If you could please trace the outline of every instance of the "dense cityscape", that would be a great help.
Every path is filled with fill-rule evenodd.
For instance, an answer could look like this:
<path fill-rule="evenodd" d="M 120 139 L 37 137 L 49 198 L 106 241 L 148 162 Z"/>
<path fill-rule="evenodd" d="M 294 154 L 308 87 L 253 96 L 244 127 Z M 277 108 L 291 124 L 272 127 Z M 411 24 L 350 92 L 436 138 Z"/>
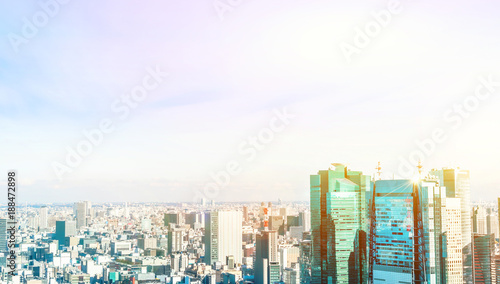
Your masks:
<path fill-rule="evenodd" d="M 411 180 L 381 179 L 380 165 L 374 175 L 366 175 L 341 164 L 333 164 L 328 168 L 310 176 L 310 202 L 288 202 L 276 201 L 223 203 L 204 199 L 197 203 L 129 203 L 97 203 L 82 201 L 71 204 L 48 204 L 18 205 L 15 248 L 9 246 L 9 217 L 6 210 L 1 210 L 0 228 L 2 283 L 29 284 L 90 283 L 207 283 L 250 283 L 261 284 L 284 283 L 500 283 L 499 214 L 500 199 L 472 203 L 469 171 L 458 168 L 433 169 L 425 173 L 419 165 L 417 178 Z M 15 260 L 10 259 L 11 249 L 15 250 Z"/>

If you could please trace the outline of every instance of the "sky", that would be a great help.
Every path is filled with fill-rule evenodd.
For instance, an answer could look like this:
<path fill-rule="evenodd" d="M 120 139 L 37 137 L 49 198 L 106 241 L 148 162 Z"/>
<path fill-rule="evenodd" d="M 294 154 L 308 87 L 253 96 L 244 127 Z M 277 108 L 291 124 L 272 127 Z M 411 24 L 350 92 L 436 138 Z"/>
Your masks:
<path fill-rule="evenodd" d="M 89 200 L 94 202 L 133 201 L 189 202 L 203 197 L 217 201 L 240 201 L 309 200 L 309 175 L 328 168 L 331 163 L 342 163 L 371 176 L 380 160 L 383 178 L 413 178 L 417 161 L 421 159 L 424 169 L 456 167 L 470 170 L 472 199 L 491 201 L 500 194 L 498 183 L 499 162 L 500 72 L 499 4 L 492 1 L 402 1 L 251 0 L 175 0 L 131 2 L 115 1 L 74 1 L 66 0 L 14 1 L 0 0 L 0 173 L 6 173 L 0 180 L 5 183 L 7 170 L 17 170 L 19 179 L 18 202 L 43 203 Z M 93 144 L 85 133 L 95 133 Z"/>

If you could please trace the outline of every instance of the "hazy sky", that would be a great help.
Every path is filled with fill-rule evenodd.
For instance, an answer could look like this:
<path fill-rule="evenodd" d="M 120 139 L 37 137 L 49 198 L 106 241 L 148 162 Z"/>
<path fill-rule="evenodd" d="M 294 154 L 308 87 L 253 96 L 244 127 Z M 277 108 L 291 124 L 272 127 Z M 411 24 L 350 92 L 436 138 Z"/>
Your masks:
<path fill-rule="evenodd" d="M 446 137 L 423 157 L 424 168 L 458 166 L 471 170 L 473 199 L 491 199 L 499 195 L 500 149 L 499 119 L 500 95 L 500 29 L 499 4 L 492 1 L 429 1 L 223 0 L 105 1 L 67 1 L 63 4 L 49 1 L 1 1 L 0 18 L 0 174 L 15 168 L 20 173 L 20 202 L 105 201 L 191 201 L 196 192 L 219 201 L 260 200 L 307 200 L 309 196 L 309 176 L 335 162 L 347 163 L 351 169 L 373 174 L 378 161 L 382 162 L 384 177 L 410 177 L 401 173 L 401 158 L 407 159 L 418 147 L 416 142 L 431 138 L 436 130 Z M 58 178 L 53 165 L 65 165 L 68 148 L 75 149 L 85 138 L 83 131 L 98 128 L 102 119 L 110 119 L 114 127 L 80 164 Z M 126 116 L 111 107 L 123 96 L 150 79 L 150 68 L 169 74 Z M 211 175 L 226 169 L 228 163 L 239 170 L 227 183 L 219 183 L 219 190 L 203 191 L 212 181 Z M 258 149 L 250 148 L 250 138 L 261 133 L 268 143 Z M 287 125 L 277 119 L 276 112 L 285 109 L 292 117 Z M 349 62 L 341 49 L 348 45 L 356 49 Z M 480 78 L 491 81 L 489 98 Z M 457 105 L 469 103 L 468 111 L 460 113 Z M 358 33 L 372 27 L 368 40 Z M 269 132 L 269 123 L 279 125 L 279 131 Z M 478 87 L 484 96 L 481 100 L 473 97 Z M 388 13 L 388 4 L 398 9 Z M 374 21 L 381 16 L 383 26 Z"/>

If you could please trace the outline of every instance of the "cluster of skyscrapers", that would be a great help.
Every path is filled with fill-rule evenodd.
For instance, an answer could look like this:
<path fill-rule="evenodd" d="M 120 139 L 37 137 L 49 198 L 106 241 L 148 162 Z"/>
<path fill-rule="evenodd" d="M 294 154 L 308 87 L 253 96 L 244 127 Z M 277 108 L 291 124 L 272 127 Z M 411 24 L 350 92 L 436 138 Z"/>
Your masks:
<path fill-rule="evenodd" d="M 356 171 L 352 171 L 342 164 L 333 164 L 330 169 L 321 171 L 310 177 L 310 197 L 313 253 L 312 258 L 311 283 L 497 283 L 495 262 L 499 263 L 500 257 L 495 255 L 495 237 L 498 233 L 498 215 L 493 215 L 491 210 L 477 207 L 472 210 L 470 202 L 470 181 L 469 172 L 465 170 L 447 168 L 433 170 L 426 174 L 422 173 L 420 168 L 418 177 L 413 180 L 393 180 L 372 179 L 368 176 Z"/>

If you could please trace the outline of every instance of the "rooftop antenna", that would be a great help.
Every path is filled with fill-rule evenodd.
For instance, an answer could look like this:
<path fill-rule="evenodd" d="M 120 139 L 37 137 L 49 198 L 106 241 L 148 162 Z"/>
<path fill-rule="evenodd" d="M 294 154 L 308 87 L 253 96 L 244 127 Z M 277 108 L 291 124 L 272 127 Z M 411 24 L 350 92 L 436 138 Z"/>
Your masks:
<path fill-rule="evenodd" d="M 423 167 L 421 161 L 420 159 L 417 166 L 419 175 L 418 176 L 420 179 L 422 176 Z"/>
<path fill-rule="evenodd" d="M 381 168 L 382 170 L 381 166 L 381 162 L 379 160 L 377 167 L 375 168 L 377 171 L 377 175 L 378 179 L 376 180 L 381 180 Z"/>

